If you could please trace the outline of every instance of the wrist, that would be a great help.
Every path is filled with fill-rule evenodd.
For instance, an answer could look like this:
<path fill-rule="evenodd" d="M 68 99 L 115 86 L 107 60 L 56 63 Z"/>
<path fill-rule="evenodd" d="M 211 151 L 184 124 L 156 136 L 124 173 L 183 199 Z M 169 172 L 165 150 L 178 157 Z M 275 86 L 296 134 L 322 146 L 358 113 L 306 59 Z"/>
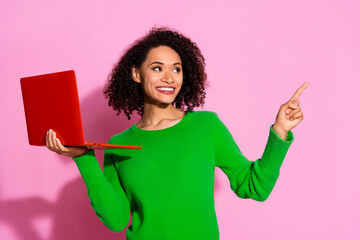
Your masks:
<path fill-rule="evenodd" d="M 272 127 L 275 132 L 281 139 L 286 140 L 286 139 L 288 135 L 288 131 L 286 131 L 282 129 L 275 124 L 274 123 Z"/>
<path fill-rule="evenodd" d="M 77 155 L 73 156 L 73 158 L 78 158 L 83 156 L 87 154 L 90 150 L 91 149 L 86 148 L 85 151 Z"/>

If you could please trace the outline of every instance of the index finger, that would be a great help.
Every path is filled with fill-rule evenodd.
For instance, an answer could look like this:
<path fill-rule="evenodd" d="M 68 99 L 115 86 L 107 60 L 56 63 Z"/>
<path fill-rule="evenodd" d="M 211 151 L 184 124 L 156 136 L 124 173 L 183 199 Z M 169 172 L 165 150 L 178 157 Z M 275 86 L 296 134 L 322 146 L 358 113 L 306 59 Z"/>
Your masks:
<path fill-rule="evenodd" d="M 299 97 L 302 93 L 307 87 L 310 83 L 308 82 L 306 82 L 298 89 L 297 90 L 291 98 L 290 101 L 292 101 L 299 98 Z"/>

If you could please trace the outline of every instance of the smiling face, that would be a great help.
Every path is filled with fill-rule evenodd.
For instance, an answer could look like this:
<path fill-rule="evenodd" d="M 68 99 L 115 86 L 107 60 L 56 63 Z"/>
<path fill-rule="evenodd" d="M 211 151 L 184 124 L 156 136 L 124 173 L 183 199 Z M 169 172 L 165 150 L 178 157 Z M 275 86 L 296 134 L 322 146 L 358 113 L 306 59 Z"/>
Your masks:
<path fill-rule="evenodd" d="M 183 80 L 182 63 L 179 55 L 172 48 L 165 46 L 160 46 L 150 50 L 145 61 L 144 61 L 139 70 L 135 67 L 132 68 L 132 76 L 134 81 L 140 83 L 144 97 L 144 103 L 160 105 L 167 105 L 172 103 L 175 99 L 181 88 Z"/>

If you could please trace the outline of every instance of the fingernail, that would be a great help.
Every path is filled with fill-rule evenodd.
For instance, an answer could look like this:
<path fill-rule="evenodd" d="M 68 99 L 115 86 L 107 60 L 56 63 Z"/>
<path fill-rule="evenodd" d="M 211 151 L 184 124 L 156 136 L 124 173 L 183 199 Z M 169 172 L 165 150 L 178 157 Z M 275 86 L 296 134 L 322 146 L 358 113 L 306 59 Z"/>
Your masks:
<path fill-rule="evenodd" d="M 286 115 L 286 118 L 289 118 L 289 115 Z"/>
<path fill-rule="evenodd" d="M 286 109 L 286 114 L 290 113 L 290 112 L 289 108 L 287 111 Z"/>
<path fill-rule="evenodd" d="M 297 108 L 297 106 L 295 105 L 292 106 L 295 108 Z"/>

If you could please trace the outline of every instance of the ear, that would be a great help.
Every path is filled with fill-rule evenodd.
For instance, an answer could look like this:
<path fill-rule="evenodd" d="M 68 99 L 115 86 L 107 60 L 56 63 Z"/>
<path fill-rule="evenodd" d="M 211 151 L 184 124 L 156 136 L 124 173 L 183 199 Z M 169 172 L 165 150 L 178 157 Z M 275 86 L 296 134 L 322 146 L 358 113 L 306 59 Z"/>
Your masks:
<path fill-rule="evenodd" d="M 136 82 L 140 83 L 141 82 L 140 73 L 140 72 L 138 68 L 134 66 L 131 67 L 132 73 L 132 79 Z"/>

